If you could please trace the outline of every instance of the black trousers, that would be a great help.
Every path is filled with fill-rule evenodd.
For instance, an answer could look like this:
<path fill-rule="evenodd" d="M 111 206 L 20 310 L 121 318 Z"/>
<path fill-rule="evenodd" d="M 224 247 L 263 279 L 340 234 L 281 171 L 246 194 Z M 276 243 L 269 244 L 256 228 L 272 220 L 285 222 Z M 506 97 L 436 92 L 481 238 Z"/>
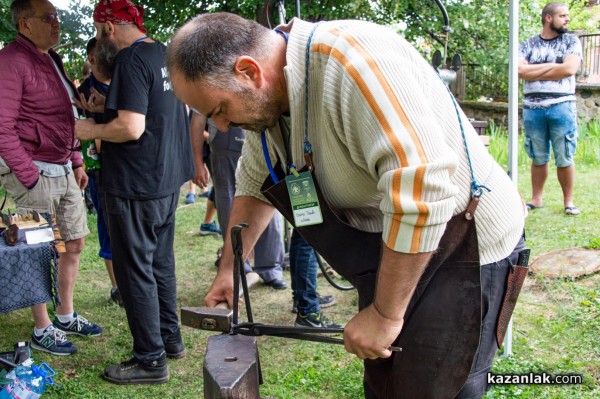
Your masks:
<path fill-rule="evenodd" d="M 146 200 L 130 200 L 105 193 L 106 212 L 112 248 L 114 272 L 124 305 L 134 345 L 133 352 L 136 359 L 143 364 L 149 364 L 154 361 L 165 362 L 163 339 L 178 331 L 174 250 L 175 213 L 179 192 L 158 199 Z"/>

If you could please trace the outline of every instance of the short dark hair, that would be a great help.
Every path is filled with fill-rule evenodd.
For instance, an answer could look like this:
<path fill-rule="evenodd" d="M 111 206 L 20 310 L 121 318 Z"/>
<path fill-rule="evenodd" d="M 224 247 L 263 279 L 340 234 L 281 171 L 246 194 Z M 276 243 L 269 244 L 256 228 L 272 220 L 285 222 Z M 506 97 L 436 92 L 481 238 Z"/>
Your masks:
<path fill-rule="evenodd" d="M 557 13 L 559 8 L 563 7 L 567 8 L 566 4 L 559 2 L 552 2 L 550 3 L 549 3 L 544 7 L 542 11 L 541 16 L 542 25 L 544 25 L 545 21 L 545 17 L 548 15 L 553 16 Z"/>
<path fill-rule="evenodd" d="M 92 37 L 87 43 L 86 48 L 86 54 L 89 55 L 94 52 L 96 47 L 97 41 L 96 37 Z"/>
<path fill-rule="evenodd" d="M 171 73 L 176 72 L 181 73 L 184 79 L 189 82 L 204 81 L 214 86 L 232 89 L 233 66 L 237 58 L 242 55 L 247 55 L 260 60 L 268 58 L 272 44 L 269 38 L 270 30 L 254 21 L 248 20 L 234 14 L 221 12 L 198 15 L 177 30 L 169 46 L 167 56 L 167 65 Z"/>
<path fill-rule="evenodd" d="M 24 16 L 24 14 L 31 15 L 33 11 L 33 6 L 30 0 L 14 0 L 11 4 L 10 9 L 12 22 L 18 32 L 19 28 L 19 22 L 20 18 Z"/>

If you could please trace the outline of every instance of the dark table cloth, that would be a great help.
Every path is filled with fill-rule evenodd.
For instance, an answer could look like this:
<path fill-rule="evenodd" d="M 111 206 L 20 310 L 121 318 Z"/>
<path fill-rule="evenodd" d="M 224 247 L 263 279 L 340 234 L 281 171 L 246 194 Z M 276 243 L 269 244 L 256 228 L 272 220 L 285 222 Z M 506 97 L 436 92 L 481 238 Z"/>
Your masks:
<path fill-rule="evenodd" d="M 0 314 L 8 313 L 18 309 L 29 307 L 36 304 L 46 303 L 57 299 L 54 287 L 57 274 L 56 262 L 54 260 L 54 249 L 52 243 L 44 243 L 29 245 L 25 243 L 19 243 L 13 247 L 6 245 L 4 238 L 0 236 Z"/>

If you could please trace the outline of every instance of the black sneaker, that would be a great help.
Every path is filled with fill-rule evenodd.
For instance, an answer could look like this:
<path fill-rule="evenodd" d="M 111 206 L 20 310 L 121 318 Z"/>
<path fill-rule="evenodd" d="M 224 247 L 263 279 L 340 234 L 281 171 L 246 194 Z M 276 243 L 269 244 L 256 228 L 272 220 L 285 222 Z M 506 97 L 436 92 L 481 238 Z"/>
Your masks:
<path fill-rule="evenodd" d="M 319 299 L 319 305 L 321 308 L 325 308 L 333 306 L 336 302 L 335 299 L 332 295 L 328 295 L 322 296 L 319 294 L 317 294 Z"/>
<path fill-rule="evenodd" d="M 325 308 L 333 306 L 336 302 L 334 297 L 332 295 L 328 295 L 322 296 L 321 295 L 317 293 L 320 308 Z M 297 313 L 298 311 L 297 307 L 298 303 L 298 300 L 294 298 L 293 300 L 293 304 L 292 313 Z"/>
<path fill-rule="evenodd" d="M 295 327 L 303 327 L 326 328 L 337 328 L 341 327 L 341 326 L 332 322 L 322 313 L 317 313 L 315 312 L 304 315 L 302 313 L 298 312 L 295 322 Z"/>
<path fill-rule="evenodd" d="M 163 336 L 163 341 L 167 358 L 174 359 L 180 359 L 186 356 L 187 352 L 181 337 L 181 333 L 179 329 L 176 332 L 166 337 Z"/>
<path fill-rule="evenodd" d="M 110 296 L 111 300 L 119 306 L 121 307 L 125 307 L 124 306 L 118 287 L 112 287 L 111 290 Z"/>
<path fill-rule="evenodd" d="M 74 318 L 71 322 L 63 323 L 56 317 L 53 322 L 54 326 L 68 335 L 73 334 L 83 336 L 99 336 L 102 332 L 102 328 L 95 324 L 90 322 L 85 318 L 74 313 Z"/>
<path fill-rule="evenodd" d="M 265 282 L 265 284 L 271 287 L 276 290 L 282 290 L 287 288 L 287 283 L 284 279 L 276 278 L 268 282 Z"/>
<path fill-rule="evenodd" d="M 169 372 L 166 364 L 163 359 L 162 362 L 156 361 L 149 365 L 143 365 L 134 358 L 116 365 L 107 366 L 103 374 L 104 379 L 112 383 L 121 385 L 126 384 L 159 384 L 167 382 L 169 379 Z M 158 364 L 163 363 L 162 366 Z"/>
<path fill-rule="evenodd" d="M 77 349 L 66 337 L 65 333 L 51 325 L 44 330 L 43 335 L 39 337 L 32 333 L 31 343 L 31 347 L 38 350 L 61 356 L 71 355 L 77 351 Z"/>

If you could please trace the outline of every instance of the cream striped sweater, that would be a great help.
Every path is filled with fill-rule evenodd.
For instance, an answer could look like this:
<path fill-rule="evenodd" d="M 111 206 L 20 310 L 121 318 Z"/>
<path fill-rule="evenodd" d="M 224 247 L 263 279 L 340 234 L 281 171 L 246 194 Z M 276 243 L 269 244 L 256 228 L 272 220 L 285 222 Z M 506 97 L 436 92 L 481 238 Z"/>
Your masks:
<path fill-rule="evenodd" d="M 311 41 L 309 90 L 309 139 L 313 148 L 316 173 L 326 201 L 347 217 L 351 224 L 362 230 L 382 232 L 382 238 L 388 247 L 400 252 L 413 253 L 435 251 L 449 218 L 466 209 L 469 197 L 471 177 L 455 108 L 445 86 L 431 67 L 410 44 L 387 28 L 362 21 L 335 21 L 319 24 Z M 522 234 L 526 212 L 521 197 L 507 175 L 488 153 L 464 114 L 460 111 L 477 180 L 492 190 L 483 194 L 475 216 L 477 226 L 481 263 L 485 264 L 500 260 L 509 255 Z M 296 19 L 282 29 L 290 32 L 285 73 L 290 104 L 292 158 L 297 167 L 302 167 L 305 114 L 305 57 L 307 41 L 314 24 Z M 249 195 L 266 201 L 258 189 L 268 175 L 258 134 L 248 133 L 238 171 L 236 195 Z M 280 130 L 276 127 L 267 131 L 270 147 L 282 160 L 286 159 Z"/>

